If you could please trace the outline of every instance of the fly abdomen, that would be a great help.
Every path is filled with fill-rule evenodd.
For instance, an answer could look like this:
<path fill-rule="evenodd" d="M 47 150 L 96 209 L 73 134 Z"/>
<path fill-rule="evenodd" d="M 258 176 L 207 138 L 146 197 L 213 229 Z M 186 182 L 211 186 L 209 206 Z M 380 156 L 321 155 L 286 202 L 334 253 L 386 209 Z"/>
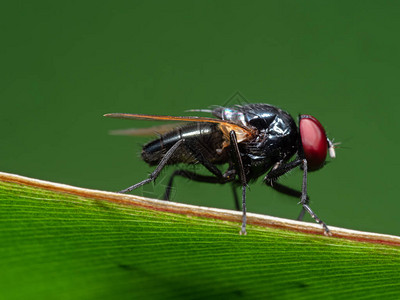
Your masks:
<path fill-rule="evenodd" d="M 192 123 L 177 128 L 144 145 L 142 151 L 142 159 L 150 165 L 157 165 L 168 150 L 177 142 L 182 139 L 184 139 L 186 144 L 179 147 L 175 152 L 173 156 L 169 159 L 168 164 L 184 163 L 193 164 L 198 162 L 193 152 L 194 150 L 200 153 L 203 157 L 211 162 L 218 163 L 223 158 L 221 153 L 218 154 L 217 149 L 222 149 L 223 135 L 217 124 L 205 123 Z"/>

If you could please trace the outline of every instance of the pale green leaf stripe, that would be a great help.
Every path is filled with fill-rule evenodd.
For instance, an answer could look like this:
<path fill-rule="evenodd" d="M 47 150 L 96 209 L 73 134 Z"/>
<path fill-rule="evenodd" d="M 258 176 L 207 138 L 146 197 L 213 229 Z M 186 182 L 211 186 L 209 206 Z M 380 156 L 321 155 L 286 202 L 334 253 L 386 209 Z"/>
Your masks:
<path fill-rule="evenodd" d="M 400 299 L 400 251 L 398 247 L 363 243 L 253 226 L 249 226 L 247 236 L 238 236 L 239 227 L 237 223 L 233 223 L 148 210 L 132 206 L 124 206 L 105 201 L 91 199 L 8 183 L 0 182 L 0 299 L 7 299 L 198 299 L 350 299 L 354 298 L 371 299 Z"/>

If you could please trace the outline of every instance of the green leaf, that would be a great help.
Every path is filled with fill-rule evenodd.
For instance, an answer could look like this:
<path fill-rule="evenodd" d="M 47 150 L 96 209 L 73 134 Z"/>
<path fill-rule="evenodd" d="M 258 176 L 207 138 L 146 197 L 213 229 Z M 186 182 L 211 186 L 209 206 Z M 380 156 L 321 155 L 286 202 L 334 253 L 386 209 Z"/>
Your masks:
<path fill-rule="evenodd" d="M 0 298 L 5 299 L 124 299 L 232 299 L 241 298 L 248 299 L 259 298 L 263 299 L 368 298 L 400 299 L 400 250 L 398 246 L 369 243 L 279 229 L 249 225 L 247 236 L 239 236 L 240 223 L 168 212 L 134 205 L 126 205 L 129 196 L 119 195 L 120 200 L 109 198 L 107 202 L 94 191 L 92 197 L 84 197 L 68 193 L 51 191 L 52 187 L 47 185 L 46 189 L 10 182 L 0 181 Z M 397 244 L 397 237 L 392 237 L 392 244 Z M 168 206 L 174 203 L 163 203 Z"/>

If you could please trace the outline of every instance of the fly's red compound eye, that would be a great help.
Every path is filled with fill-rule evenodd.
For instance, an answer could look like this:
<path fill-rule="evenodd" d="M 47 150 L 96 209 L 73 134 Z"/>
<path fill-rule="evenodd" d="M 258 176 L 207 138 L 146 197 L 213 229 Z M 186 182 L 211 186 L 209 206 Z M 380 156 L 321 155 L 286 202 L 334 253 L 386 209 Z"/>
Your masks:
<path fill-rule="evenodd" d="M 328 148 L 327 137 L 324 129 L 320 123 L 317 119 L 310 115 L 301 115 L 299 123 L 300 133 L 304 153 L 308 163 L 308 167 L 309 171 L 319 170 L 324 164 L 326 157 Z"/>

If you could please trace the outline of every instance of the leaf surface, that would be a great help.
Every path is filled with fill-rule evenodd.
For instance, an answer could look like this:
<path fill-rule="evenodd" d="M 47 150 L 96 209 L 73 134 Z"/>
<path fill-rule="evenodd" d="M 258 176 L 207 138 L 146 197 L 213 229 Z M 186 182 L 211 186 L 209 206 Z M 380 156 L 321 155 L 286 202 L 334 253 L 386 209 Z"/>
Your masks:
<path fill-rule="evenodd" d="M 20 184 L 0 181 L 0 294 L 2 299 L 96 299 L 100 298 L 131 299 L 255 299 L 365 298 L 380 298 L 393 299 L 400 298 L 400 247 L 346 240 L 279 229 L 248 225 L 248 236 L 240 236 L 238 223 L 173 213 L 52 191 Z"/>

